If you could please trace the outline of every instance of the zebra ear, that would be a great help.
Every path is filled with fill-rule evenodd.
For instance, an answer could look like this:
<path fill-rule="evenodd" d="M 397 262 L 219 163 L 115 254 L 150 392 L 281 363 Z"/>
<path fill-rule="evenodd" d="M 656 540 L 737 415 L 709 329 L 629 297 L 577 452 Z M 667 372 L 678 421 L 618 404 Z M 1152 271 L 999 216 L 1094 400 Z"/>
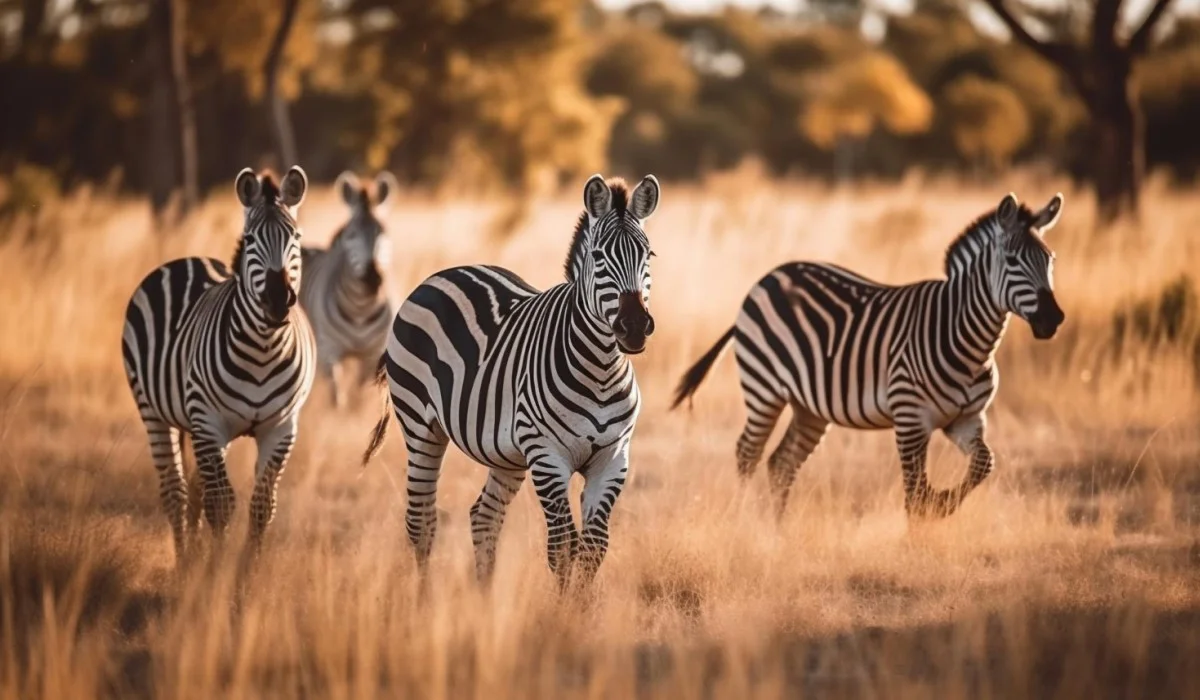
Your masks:
<path fill-rule="evenodd" d="M 997 217 L 1000 222 L 1006 229 L 1013 226 L 1017 223 L 1019 212 L 1019 205 L 1015 194 L 1009 192 L 1001 201 L 997 208 L 996 213 Z"/>
<path fill-rule="evenodd" d="M 634 190 L 632 194 L 632 212 L 638 220 L 645 220 L 656 211 L 660 196 L 660 186 L 654 175 L 648 173 Z"/>
<path fill-rule="evenodd" d="M 285 175 L 281 183 L 281 203 L 290 208 L 298 207 L 304 199 L 307 189 L 307 178 L 303 169 L 298 166 L 293 166 Z"/>
<path fill-rule="evenodd" d="M 585 208 L 588 214 L 593 220 L 601 218 L 611 210 L 612 204 L 612 192 L 600 174 L 594 174 L 586 183 L 584 188 L 583 197 Z"/>
<path fill-rule="evenodd" d="M 1060 193 L 1056 193 L 1044 208 L 1035 215 L 1032 226 L 1040 235 L 1056 225 L 1061 215 L 1064 202 L 1064 196 Z"/>
<path fill-rule="evenodd" d="M 348 170 L 342 172 L 338 177 L 335 185 L 335 189 L 340 195 L 344 203 L 349 207 L 354 208 L 360 204 L 360 194 L 362 190 L 362 186 L 358 176 L 353 172 Z"/>
<path fill-rule="evenodd" d="M 397 180 L 393 174 L 388 171 L 382 171 L 376 177 L 375 182 L 376 198 L 375 203 L 376 209 L 382 212 L 386 212 L 390 205 L 391 200 L 399 190 L 399 185 Z"/>
<path fill-rule="evenodd" d="M 250 207 L 258 200 L 261 194 L 261 183 L 256 173 L 251 168 L 245 168 L 239 172 L 235 182 L 235 189 L 239 200 L 244 207 Z"/>

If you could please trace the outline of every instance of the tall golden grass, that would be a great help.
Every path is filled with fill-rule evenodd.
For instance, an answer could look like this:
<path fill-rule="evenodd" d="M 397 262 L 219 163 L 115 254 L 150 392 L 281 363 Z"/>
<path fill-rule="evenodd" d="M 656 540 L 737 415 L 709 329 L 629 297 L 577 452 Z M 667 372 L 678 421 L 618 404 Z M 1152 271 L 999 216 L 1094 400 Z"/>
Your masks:
<path fill-rule="evenodd" d="M 592 596 L 560 597 L 545 564 L 543 522 L 532 490 L 520 492 L 504 529 L 495 584 L 485 591 L 474 585 L 467 512 L 486 474 L 455 452 L 448 458 L 440 491 L 442 519 L 428 590 L 420 594 L 403 525 L 405 455 L 398 439 L 365 471 L 356 466 L 379 403 L 368 391 L 343 415 L 331 411 L 323 383 L 305 408 L 299 444 L 281 485 L 281 508 L 259 567 L 245 580 L 236 575 L 237 540 L 178 575 L 145 439 L 120 368 L 119 340 L 125 301 L 143 275 L 165 259 L 187 254 L 231 255 L 241 216 L 231 192 L 217 194 L 176 228 L 156 230 L 144 202 L 78 193 L 50 209 L 6 223 L 0 251 L 0 699 L 68 698 L 681 697 L 1183 697 L 1200 690 L 1200 439 L 1194 358 L 1190 348 L 1130 337 L 1114 352 L 1113 314 L 1189 270 L 1200 251 L 1200 199 L 1151 187 L 1142 224 L 1097 231 L 1088 196 L 1052 180 L 1018 175 L 987 188 L 929 179 L 837 189 L 771 182 L 743 173 L 692 187 L 665 185 L 662 206 L 646 226 L 656 251 L 652 308 L 659 329 L 635 364 L 647 403 L 634 438 L 632 475 L 614 516 L 612 546 Z M 677 377 L 732 321 L 745 292 L 770 267 L 790 259 L 830 259 L 887 282 L 905 282 L 940 274 L 944 247 L 961 228 L 1011 190 L 1037 206 L 1065 189 L 1065 217 L 1047 240 L 1057 250 L 1056 280 L 1068 323 L 1052 342 L 1036 343 L 1026 325 L 1014 320 L 999 356 L 1002 379 L 990 435 L 999 463 L 991 479 L 950 519 L 920 526 L 906 523 L 892 435 L 835 429 L 800 473 L 788 515 L 779 525 L 766 515 L 764 476 L 744 487 L 734 474 L 733 445 L 743 416 L 732 358 L 720 363 L 688 412 L 665 410 Z M 497 241 L 489 224 L 503 203 L 402 198 L 387 218 L 396 251 L 390 284 L 398 299 L 428 274 L 455 263 L 504 264 L 542 288 L 557 282 L 580 196 L 571 191 L 536 205 L 515 236 Z M 301 210 L 307 239 L 325 242 L 345 217 L 332 191 L 316 189 Z M 244 532 L 253 445 L 236 443 L 230 461 L 240 499 L 235 532 Z M 932 479 L 944 484 L 961 478 L 965 460 L 940 437 L 931 452 Z"/>

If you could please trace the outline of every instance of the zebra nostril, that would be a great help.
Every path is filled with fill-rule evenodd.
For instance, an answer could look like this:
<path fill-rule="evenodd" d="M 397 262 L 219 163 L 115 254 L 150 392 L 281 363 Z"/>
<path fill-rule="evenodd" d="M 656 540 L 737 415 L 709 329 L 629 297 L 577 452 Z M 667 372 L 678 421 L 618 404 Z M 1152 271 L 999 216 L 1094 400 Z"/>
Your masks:
<path fill-rule="evenodd" d="M 652 316 L 648 315 L 647 314 L 646 319 L 644 333 L 647 337 L 653 334 L 655 329 L 655 323 Z"/>
<path fill-rule="evenodd" d="M 615 320 L 613 324 L 613 329 L 616 334 L 622 336 L 626 335 L 627 333 L 624 320 L 618 316 Z"/>

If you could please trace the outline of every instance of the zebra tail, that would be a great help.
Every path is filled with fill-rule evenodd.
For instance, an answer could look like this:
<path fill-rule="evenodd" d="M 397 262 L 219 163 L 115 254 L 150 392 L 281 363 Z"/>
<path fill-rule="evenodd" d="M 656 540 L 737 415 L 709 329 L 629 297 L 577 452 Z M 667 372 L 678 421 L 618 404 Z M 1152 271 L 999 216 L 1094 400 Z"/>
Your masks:
<path fill-rule="evenodd" d="M 690 400 L 691 396 L 695 393 L 715 362 L 721 355 L 725 348 L 734 336 L 735 328 L 731 327 L 694 365 L 687 370 L 677 387 L 674 400 L 670 408 L 674 410 L 685 398 Z"/>
<path fill-rule="evenodd" d="M 386 350 L 379 359 L 375 377 L 375 385 L 381 388 L 382 401 L 380 418 L 373 429 L 369 445 L 363 454 L 361 465 L 364 469 L 369 462 L 381 449 L 386 437 L 390 419 L 391 405 L 390 393 L 387 389 Z"/>

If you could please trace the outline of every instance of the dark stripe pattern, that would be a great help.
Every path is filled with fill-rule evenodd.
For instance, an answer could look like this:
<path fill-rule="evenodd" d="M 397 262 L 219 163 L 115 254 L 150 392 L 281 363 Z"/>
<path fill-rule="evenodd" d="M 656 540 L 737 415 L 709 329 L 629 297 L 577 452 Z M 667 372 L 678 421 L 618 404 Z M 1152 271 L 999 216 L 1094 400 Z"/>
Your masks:
<path fill-rule="evenodd" d="M 335 187 L 350 210 L 351 219 L 336 235 L 327 249 L 303 248 L 304 279 L 300 291 L 301 304 L 311 324 L 317 341 L 319 371 L 329 381 L 332 404 L 336 407 L 344 406 L 346 385 L 342 368 L 344 359 L 358 360 L 360 364 L 357 385 L 365 384 L 374 374 L 378 359 L 385 348 L 395 310 L 388 297 L 384 275 L 390 262 L 390 239 L 376 215 L 397 190 L 396 180 L 388 173 L 381 173 L 376 179 L 376 196 L 373 202 L 366 188 L 352 172 L 341 174 Z"/>
<path fill-rule="evenodd" d="M 631 193 L 620 180 L 606 183 L 598 174 L 585 185 L 585 204 L 567 260 L 567 282 L 540 293 L 511 272 L 494 266 L 457 267 L 434 274 L 411 293 L 398 310 L 384 360 L 391 404 L 403 431 L 408 454 L 407 529 L 422 567 L 429 556 L 437 523 L 435 505 L 437 481 L 449 441 L 489 469 L 488 479 L 470 514 L 478 576 L 487 581 L 494 568 L 496 540 L 507 508 L 529 472 L 546 517 L 549 565 L 564 585 L 574 568 L 581 582 L 589 582 L 607 551 L 609 519 L 627 476 L 630 440 L 640 408 L 640 394 L 628 355 L 641 352 L 654 326 L 648 310 L 651 249 L 641 224 L 657 207 L 658 182 L 648 175 Z M 576 471 L 585 477 L 580 531 L 576 530 L 568 500 L 569 481 Z"/>
<path fill-rule="evenodd" d="M 184 558 L 190 530 L 200 525 L 195 503 L 190 503 L 182 459 L 182 438 L 191 436 L 199 475 L 191 488 L 200 490 L 205 518 L 218 536 L 223 534 L 234 506 L 234 494 L 226 472 L 225 457 L 228 444 L 240 435 L 253 436 L 257 443 L 256 481 L 250 505 L 252 543 L 257 546 L 276 511 L 276 486 L 294 444 L 299 412 L 310 390 L 315 372 L 315 343 L 304 313 L 294 306 L 301 273 L 300 243 L 295 214 L 308 184 L 302 170 L 295 166 L 277 186 L 269 175 L 258 176 L 248 169 L 239 174 L 235 188 L 245 209 L 245 226 L 231 270 L 218 260 L 194 257 L 174 260 L 149 273 L 134 293 L 127 308 L 122 343 L 126 375 L 149 437 L 152 457 L 160 479 L 160 495 L 172 529 L 178 559 Z"/>
<path fill-rule="evenodd" d="M 1012 313 L 1028 321 L 1037 338 L 1051 338 L 1065 318 L 1053 295 L 1053 255 L 1041 236 L 1056 223 L 1062 207 L 1061 194 L 1035 214 L 1007 195 L 996 210 L 974 222 L 947 250 L 945 279 L 898 286 L 881 285 L 835 265 L 801 262 L 781 265 L 759 281 L 748 293 L 734 327 L 686 373 L 677 391 L 675 406 L 693 394 L 728 342 L 733 339 L 748 420 L 736 446 L 739 473 L 750 477 L 760 460 L 768 438 L 786 405 L 792 408 L 791 422 L 767 464 L 777 514 L 783 513 L 796 472 L 821 441 L 829 423 L 860 429 L 894 429 L 903 470 L 906 508 L 911 515 L 950 515 L 993 468 L 993 456 L 986 439 L 986 410 L 995 396 L 999 379 L 994 357 Z M 940 429 L 971 459 L 968 475 L 957 488 L 935 492 L 926 478 L 925 461 L 931 433 Z"/>

